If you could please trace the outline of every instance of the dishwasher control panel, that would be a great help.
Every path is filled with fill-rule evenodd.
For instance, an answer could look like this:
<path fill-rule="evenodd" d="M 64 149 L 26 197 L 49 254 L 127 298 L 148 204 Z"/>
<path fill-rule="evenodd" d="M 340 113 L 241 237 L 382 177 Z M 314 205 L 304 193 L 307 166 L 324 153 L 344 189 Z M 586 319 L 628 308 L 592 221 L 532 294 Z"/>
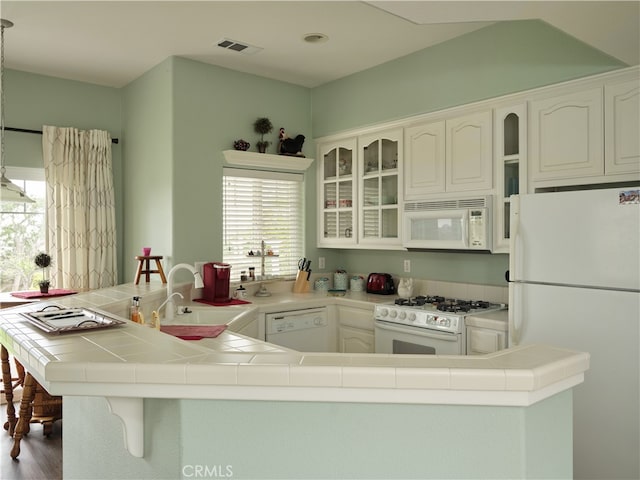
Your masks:
<path fill-rule="evenodd" d="M 325 327 L 329 325 L 325 309 L 320 310 L 287 312 L 274 314 L 268 314 L 266 317 L 266 334 L 272 334 L 291 332 L 301 330 Z"/>

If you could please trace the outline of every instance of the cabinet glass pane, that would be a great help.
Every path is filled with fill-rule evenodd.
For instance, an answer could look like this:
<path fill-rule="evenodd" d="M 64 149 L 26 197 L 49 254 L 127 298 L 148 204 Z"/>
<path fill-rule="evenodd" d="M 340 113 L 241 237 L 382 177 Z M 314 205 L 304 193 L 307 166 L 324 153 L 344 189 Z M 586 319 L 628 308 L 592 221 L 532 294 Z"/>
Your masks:
<path fill-rule="evenodd" d="M 324 185 L 324 208 L 335 208 L 337 204 L 337 188 L 336 183 L 328 183 Z"/>
<path fill-rule="evenodd" d="M 504 167 L 504 195 L 507 199 L 510 195 L 519 194 L 519 161 L 513 161 L 511 162 L 505 162 Z"/>
<path fill-rule="evenodd" d="M 336 160 L 336 149 L 333 149 L 326 154 L 325 154 L 323 159 L 324 171 L 324 179 L 335 178 L 337 173 L 336 166 L 337 165 Z"/>
<path fill-rule="evenodd" d="M 339 148 L 339 154 L 338 171 L 340 176 L 352 175 L 353 159 L 353 151 L 345 148 Z"/>
<path fill-rule="evenodd" d="M 397 175 L 388 175 L 381 178 L 382 186 L 382 196 L 381 200 L 382 205 L 393 205 L 397 204 L 398 192 L 398 180 Z"/>
<path fill-rule="evenodd" d="M 398 142 L 386 139 L 382 139 L 382 170 L 389 170 L 397 168 L 398 160 Z"/>
<path fill-rule="evenodd" d="M 364 210 L 363 215 L 363 236 L 366 238 L 379 238 L 379 210 L 375 209 L 376 210 Z"/>
<path fill-rule="evenodd" d="M 504 155 L 515 155 L 519 153 L 519 117 L 514 113 L 509 113 L 504 120 Z"/>
<path fill-rule="evenodd" d="M 503 226 L 504 230 L 504 238 L 509 240 L 510 236 L 510 203 L 508 202 L 504 202 L 504 222 Z"/>
<path fill-rule="evenodd" d="M 398 210 L 399 209 L 395 208 L 382 209 L 382 238 L 398 238 Z"/>
<path fill-rule="evenodd" d="M 365 206 L 379 206 L 379 178 L 376 177 L 363 180 L 363 201 Z"/>
<path fill-rule="evenodd" d="M 353 234 L 353 216 L 351 211 L 339 212 L 339 227 L 338 236 L 341 238 L 352 238 Z"/>
<path fill-rule="evenodd" d="M 363 154 L 363 161 L 364 175 L 374 173 L 379 171 L 379 144 L 378 140 L 377 140 L 364 147 Z"/>
<path fill-rule="evenodd" d="M 337 238 L 337 212 L 324 212 L 324 238 Z"/>
<path fill-rule="evenodd" d="M 352 208 L 353 188 L 353 184 L 351 180 L 347 181 L 342 181 L 338 183 L 338 207 L 343 208 Z"/>

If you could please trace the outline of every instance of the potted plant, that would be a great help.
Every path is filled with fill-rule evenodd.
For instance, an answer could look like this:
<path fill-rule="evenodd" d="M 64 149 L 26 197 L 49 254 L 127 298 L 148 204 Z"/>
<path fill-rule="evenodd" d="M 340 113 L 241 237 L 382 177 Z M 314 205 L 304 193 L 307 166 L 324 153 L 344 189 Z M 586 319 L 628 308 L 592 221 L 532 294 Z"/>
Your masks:
<path fill-rule="evenodd" d="M 267 148 L 271 142 L 264 140 L 264 135 L 269 133 L 273 130 L 273 126 L 270 120 L 266 117 L 262 117 L 257 119 L 254 123 L 254 128 L 255 132 L 261 134 L 261 140 L 256 143 L 257 148 L 260 153 L 265 153 Z"/>
<path fill-rule="evenodd" d="M 51 256 L 46 253 L 42 252 L 35 256 L 34 262 L 36 266 L 42 269 L 43 273 L 42 278 L 38 283 L 40 288 L 40 292 L 44 294 L 48 293 L 50 282 L 46 277 L 46 270 L 51 264 Z"/>

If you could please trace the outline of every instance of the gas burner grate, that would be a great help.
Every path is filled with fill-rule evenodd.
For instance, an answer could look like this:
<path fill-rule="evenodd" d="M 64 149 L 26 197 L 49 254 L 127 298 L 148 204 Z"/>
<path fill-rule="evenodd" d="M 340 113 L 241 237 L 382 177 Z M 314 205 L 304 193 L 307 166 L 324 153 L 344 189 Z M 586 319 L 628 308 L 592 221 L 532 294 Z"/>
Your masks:
<path fill-rule="evenodd" d="M 465 300 L 450 298 L 446 298 L 442 296 L 435 295 L 419 296 L 408 298 L 398 298 L 394 301 L 395 305 L 409 307 L 418 307 L 427 308 L 430 306 L 440 311 L 454 313 L 460 312 L 465 313 L 475 310 L 492 308 L 494 305 L 487 301 L 475 300 Z"/>

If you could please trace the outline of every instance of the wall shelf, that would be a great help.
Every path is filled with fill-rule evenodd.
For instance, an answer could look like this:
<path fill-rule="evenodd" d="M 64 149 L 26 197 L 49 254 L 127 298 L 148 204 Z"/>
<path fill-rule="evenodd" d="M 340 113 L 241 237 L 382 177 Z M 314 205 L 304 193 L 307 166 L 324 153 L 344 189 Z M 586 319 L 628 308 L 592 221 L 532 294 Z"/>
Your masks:
<path fill-rule="evenodd" d="M 311 158 L 283 155 L 278 155 L 263 153 L 233 150 L 224 150 L 225 165 L 240 168 L 250 168 L 264 170 L 301 173 L 307 170 L 314 160 Z"/>

